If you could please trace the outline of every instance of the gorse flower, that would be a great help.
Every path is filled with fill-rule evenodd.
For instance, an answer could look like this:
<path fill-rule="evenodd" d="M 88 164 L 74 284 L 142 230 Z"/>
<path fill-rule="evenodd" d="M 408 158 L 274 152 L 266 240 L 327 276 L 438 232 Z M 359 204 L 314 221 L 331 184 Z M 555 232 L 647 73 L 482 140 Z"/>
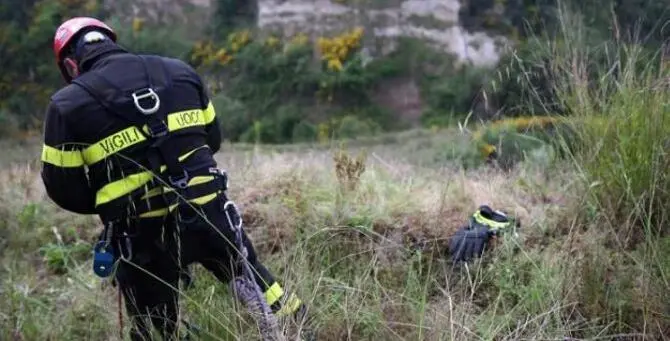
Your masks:
<path fill-rule="evenodd" d="M 361 40 L 363 36 L 364 32 L 363 28 L 358 27 L 341 35 L 330 38 L 320 37 L 317 42 L 317 45 L 323 61 L 327 61 L 327 66 L 329 70 L 338 71 L 342 70 L 344 62 L 349 58 L 351 54 L 359 49 L 361 45 Z"/>
<path fill-rule="evenodd" d="M 265 40 L 265 45 L 271 48 L 273 48 L 279 46 L 281 42 L 277 37 L 271 36 Z"/>
<path fill-rule="evenodd" d="M 134 17 L 132 23 L 132 29 L 134 33 L 136 33 L 140 32 L 143 28 L 145 21 L 146 20 L 142 18 Z"/>
<path fill-rule="evenodd" d="M 292 38 L 290 42 L 290 45 L 297 46 L 303 46 L 308 44 L 309 42 L 309 37 L 304 33 L 299 33 Z"/>
<path fill-rule="evenodd" d="M 222 49 L 219 49 L 216 55 L 217 62 L 221 65 L 225 65 L 229 63 L 233 58 L 234 57 L 226 52 L 228 51 L 224 48 L 220 48 Z"/>
<path fill-rule="evenodd" d="M 239 52 L 247 46 L 254 43 L 252 33 L 248 30 L 242 30 L 230 34 L 226 37 L 225 46 L 215 46 L 212 41 L 200 41 L 194 44 L 191 54 L 191 61 L 206 66 L 225 66 L 231 63 Z M 364 32 L 363 28 L 358 27 L 331 38 L 320 37 L 314 46 L 319 52 L 327 70 L 337 72 L 343 70 L 345 64 L 361 46 L 361 42 Z M 274 36 L 270 36 L 257 42 L 263 47 L 270 48 L 277 53 L 285 53 L 292 48 L 307 46 L 311 46 L 309 36 L 304 33 L 298 33 L 289 40 L 284 49 L 274 49 L 282 45 L 282 40 Z"/>
<path fill-rule="evenodd" d="M 231 33 L 228 37 L 228 42 L 231 49 L 234 53 L 239 51 L 243 47 L 251 42 L 251 33 L 247 30 Z"/>
<path fill-rule="evenodd" d="M 559 118 L 552 116 L 528 116 L 524 117 L 518 117 L 494 121 L 486 126 L 474 132 L 473 138 L 484 158 L 489 158 L 498 149 L 488 140 L 493 136 L 497 137 L 506 132 L 525 132 L 534 129 L 546 129 L 554 125 L 559 122 Z"/>

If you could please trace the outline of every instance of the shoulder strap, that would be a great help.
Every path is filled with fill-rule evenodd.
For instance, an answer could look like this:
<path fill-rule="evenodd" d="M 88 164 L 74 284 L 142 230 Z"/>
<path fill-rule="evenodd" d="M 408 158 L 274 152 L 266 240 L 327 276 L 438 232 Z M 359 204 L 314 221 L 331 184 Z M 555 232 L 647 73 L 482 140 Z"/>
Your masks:
<path fill-rule="evenodd" d="M 161 59 L 147 56 L 137 55 L 143 65 L 146 77 L 146 81 L 144 85 L 130 91 L 124 91 L 106 77 L 96 71 L 88 72 L 73 80 L 73 84 L 78 85 L 86 91 L 109 112 L 123 119 L 136 126 L 150 138 L 166 135 L 168 131 L 165 121 L 168 112 L 170 97 L 168 93 L 172 85 L 172 81 Z M 146 123 L 148 132 L 143 129 Z M 150 57 L 153 62 L 147 62 Z"/>
<path fill-rule="evenodd" d="M 178 183 L 177 187 L 182 187 L 184 181 L 188 181 L 188 177 L 181 165 L 175 152 L 166 149 L 165 143 L 170 137 L 168 126 L 166 120 L 170 106 L 172 79 L 167 71 L 163 61 L 160 57 L 137 55 L 143 65 L 146 81 L 144 85 L 131 91 L 124 91 L 104 76 L 96 72 L 88 72 L 72 81 L 86 91 L 109 112 L 127 121 L 135 126 L 152 141 L 147 157 L 152 171 L 159 174 L 161 165 L 165 164 L 167 168 L 168 178 L 172 184 Z"/>

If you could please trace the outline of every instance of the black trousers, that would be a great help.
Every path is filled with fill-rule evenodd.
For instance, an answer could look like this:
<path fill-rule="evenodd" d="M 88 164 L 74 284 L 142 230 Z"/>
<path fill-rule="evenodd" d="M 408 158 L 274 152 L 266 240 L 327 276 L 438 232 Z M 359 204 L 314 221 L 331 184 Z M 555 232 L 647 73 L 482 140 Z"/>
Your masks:
<path fill-rule="evenodd" d="M 178 212 L 161 218 L 139 219 L 127 222 L 131 237 L 132 254 L 128 262 L 121 260 L 116 273 L 116 279 L 124 296 L 128 315 L 132 322 L 131 340 L 151 340 L 149 333 L 151 324 L 159 330 L 165 340 L 173 340 L 180 322 L 177 320 L 179 299 L 177 290 L 181 273 L 189 264 L 200 263 L 220 281 L 228 284 L 232 278 L 241 275 L 241 267 L 234 261 L 242 254 L 235 245 L 235 236 L 228 223 L 223 207 L 225 195 L 221 193 L 218 198 L 198 207 L 197 211 L 187 207 L 178 207 Z M 259 262 L 252 244 L 245 234 L 243 239 L 256 281 L 264 292 L 276 281 L 268 270 Z"/>

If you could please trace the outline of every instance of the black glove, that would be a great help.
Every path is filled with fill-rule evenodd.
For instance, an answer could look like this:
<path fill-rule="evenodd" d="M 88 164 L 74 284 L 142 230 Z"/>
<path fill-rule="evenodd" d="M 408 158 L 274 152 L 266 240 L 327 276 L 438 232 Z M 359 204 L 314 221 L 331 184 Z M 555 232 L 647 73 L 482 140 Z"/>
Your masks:
<path fill-rule="evenodd" d="M 470 225 L 461 228 L 451 237 L 449 245 L 449 251 L 454 262 L 469 261 L 477 257 L 481 257 L 488 243 L 490 236 L 490 229 L 486 226 L 472 221 Z"/>
<path fill-rule="evenodd" d="M 477 257 L 481 257 L 487 246 L 491 236 L 496 236 L 509 230 L 515 227 L 520 229 L 520 222 L 504 213 L 493 209 L 486 205 L 481 205 L 478 209 L 469 219 L 469 224 L 456 232 L 450 240 L 449 251 L 454 262 L 469 261 Z"/>

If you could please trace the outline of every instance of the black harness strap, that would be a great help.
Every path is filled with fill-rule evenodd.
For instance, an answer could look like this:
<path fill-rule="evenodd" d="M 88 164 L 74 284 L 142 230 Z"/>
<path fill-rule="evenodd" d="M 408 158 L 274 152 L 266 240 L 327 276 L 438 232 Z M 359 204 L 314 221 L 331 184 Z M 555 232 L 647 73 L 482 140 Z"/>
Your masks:
<path fill-rule="evenodd" d="M 181 189 L 186 189 L 190 175 L 180 166 L 178 151 L 166 143 L 176 133 L 170 133 L 168 125 L 166 121 L 172 97 L 170 93 L 172 81 L 161 59 L 148 56 L 137 55 L 143 65 L 146 78 L 146 86 L 138 88 L 129 93 L 122 90 L 108 79 L 95 71 L 86 73 L 74 80 L 73 83 L 81 87 L 97 100 L 107 111 L 135 125 L 151 142 L 147 156 L 150 170 L 160 175 L 160 167 L 164 164 L 167 169 L 165 180 L 171 185 Z M 146 124 L 148 132 L 143 129 Z"/>

